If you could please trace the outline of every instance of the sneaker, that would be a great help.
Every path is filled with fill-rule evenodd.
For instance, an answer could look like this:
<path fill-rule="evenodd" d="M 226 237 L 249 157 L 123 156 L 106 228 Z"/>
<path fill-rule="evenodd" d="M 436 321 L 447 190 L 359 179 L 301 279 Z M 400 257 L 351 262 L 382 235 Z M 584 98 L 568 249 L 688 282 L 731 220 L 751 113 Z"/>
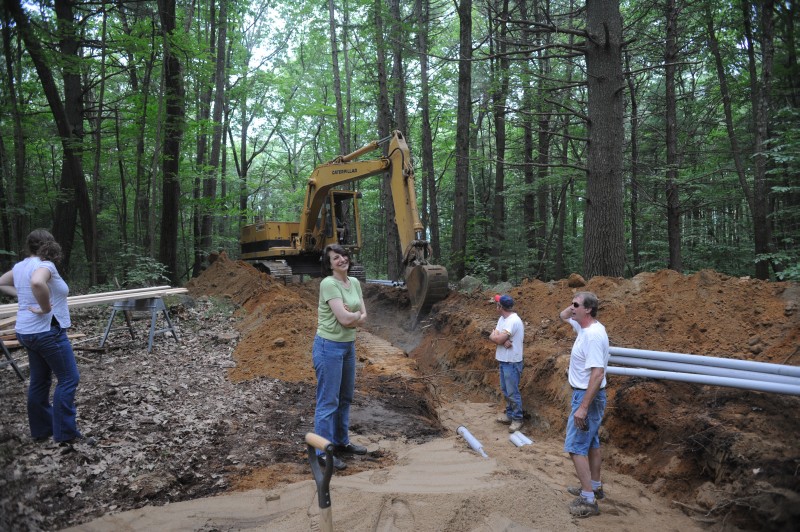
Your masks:
<path fill-rule="evenodd" d="M 333 467 L 337 470 L 342 470 L 347 467 L 346 463 L 334 455 L 333 458 Z M 318 459 L 319 463 L 323 468 L 326 467 L 327 456 L 323 454 L 322 455 L 318 455 Z"/>
<path fill-rule="evenodd" d="M 338 454 L 350 454 L 363 455 L 367 454 L 367 449 L 366 447 L 351 443 L 344 445 L 339 445 L 335 446 L 334 452 Z"/>
<path fill-rule="evenodd" d="M 510 425 L 508 429 L 510 433 L 512 433 L 518 431 L 523 425 L 523 420 L 513 420 Z"/>
<path fill-rule="evenodd" d="M 96 438 L 90 436 L 88 437 L 82 435 L 71 439 L 58 442 L 61 446 L 72 446 L 78 444 L 89 445 L 87 446 L 93 447 L 97 445 L 98 441 Z"/>
<path fill-rule="evenodd" d="M 598 505 L 596 501 L 591 503 L 581 496 L 577 496 L 569 505 L 569 511 L 572 516 L 582 518 L 588 517 L 601 514 L 600 513 Z"/>
<path fill-rule="evenodd" d="M 574 496 L 581 496 L 582 488 L 580 487 L 571 486 L 566 489 L 568 493 Z M 594 491 L 595 499 L 599 500 L 605 499 L 602 485 L 601 484 L 601 487 Z"/>
<path fill-rule="evenodd" d="M 499 423 L 505 424 L 509 424 L 513 421 L 508 416 L 508 415 L 504 413 L 497 417 L 496 420 Z"/>

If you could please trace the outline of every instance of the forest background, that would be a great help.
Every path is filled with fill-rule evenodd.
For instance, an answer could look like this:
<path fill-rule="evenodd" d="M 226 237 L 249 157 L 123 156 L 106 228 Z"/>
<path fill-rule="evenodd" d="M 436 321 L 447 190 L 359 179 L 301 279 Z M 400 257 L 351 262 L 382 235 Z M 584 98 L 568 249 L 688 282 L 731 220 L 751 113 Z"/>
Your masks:
<path fill-rule="evenodd" d="M 413 0 L 244 1 L 238 0 L 135 1 L 3 0 L 0 84 L 0 261 L 5 270 L 18 258 L 30 229 L 50 227 L 66 253 L 61 267 L 73 285 L 86 288 L 184 282 L 204 269 L 210 254 L 221 249 L 237 258 L 239 227 L 256 219 L 298 221 L 307 179 L 315 166 L 400 129 L 413 151 L 420 211 L 436 261 L 448 267 L 452 279 L 468 274 L 491 281 L 562 278 L 569 274 L 624 276 L 666 268 L 687 272 L 711 268 L 731 275 L 800 280 L 800 74 L 795 37 L 798 13 L 793 0 L 586 0 Z M 377 176 L 360 182 L 364 246 L 360 257 L 369 277 L 399 277 L 400 255 L 387 182 Z"/>

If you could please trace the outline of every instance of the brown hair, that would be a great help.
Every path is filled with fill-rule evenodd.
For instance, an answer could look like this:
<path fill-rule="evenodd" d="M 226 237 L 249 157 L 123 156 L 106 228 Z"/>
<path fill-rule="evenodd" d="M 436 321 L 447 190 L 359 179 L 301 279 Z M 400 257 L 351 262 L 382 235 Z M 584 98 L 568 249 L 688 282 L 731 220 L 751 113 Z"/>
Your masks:
<path fill-rule="evenodd" d="M 55 240 L 52 234 L 48 231 L 44 229 L 34 229 L 28 236 L 26 242 L 26 246 L 30 254 L 38 257 L 43 260 L 50 261 L 57 264 L 62 258 L 62 251 L 61 247 Z"/>
<path fill-rule="evenodd" d="M 340 255 L 348 258 L 348 276 L 353 265 L 351 259 L 350 252 L 342 246 L 338 244 L 331 244 L 326 246 L 321 257 L 322 271 L 323 275 L 328 276 L 332 275 L 332 268 L 329 253 L 331 251 Z"/>
<path fill-rule="evenodd" d="M 589 314 L 593 317 L 596 317 L 599 305 L 599 302 L 597 297 L 594 293 L 590 292 L 578 292 L 575 296 L 583 296 L 583 308 L 591 309 Z"/>

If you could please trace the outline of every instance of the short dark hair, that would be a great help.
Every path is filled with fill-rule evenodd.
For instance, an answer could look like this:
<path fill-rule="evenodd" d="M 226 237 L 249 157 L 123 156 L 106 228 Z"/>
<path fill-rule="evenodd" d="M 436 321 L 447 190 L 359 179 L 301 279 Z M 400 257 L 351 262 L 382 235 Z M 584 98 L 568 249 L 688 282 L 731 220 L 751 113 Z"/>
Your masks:
<path fill-rule="evenodd" d="M 50 232 L 45 229 L 40 228 L 32 231 L 28 236 L 26 242 L 26 246 L 30 254 L 38 257 L 44 260 L 58 263 L 62 257 L 62 251 L 61 247 Z"/>
<path fill-rule="evenodd" d="M 330 244 L 324 248 L 322 257 L 321 258 L 322 271 L 323 275 L 328 276 L 332 275 L 332 268 L 330 260 L 329 252 L 333 251 L 333 252 L 346 257 L 349 259 L 348 268 L 348 276 L 353 265 L 350 253 L 346 248 L 338 244 Z"/>
<path fill-rule="evenodd" d="M 592 317 L 596 317 L 599 305 L 599 302 L 597 297 L 594 293 L 590 292 L 578 292 L 575 297 L 582 296 L 583 298 L 583 307 L 591 309 L 590 314 Z"/>

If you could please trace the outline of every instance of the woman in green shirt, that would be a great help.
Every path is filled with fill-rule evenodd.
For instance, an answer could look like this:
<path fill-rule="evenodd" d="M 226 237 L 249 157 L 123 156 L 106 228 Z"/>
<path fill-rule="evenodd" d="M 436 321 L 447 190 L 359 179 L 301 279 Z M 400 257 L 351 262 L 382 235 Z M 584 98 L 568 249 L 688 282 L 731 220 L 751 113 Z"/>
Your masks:
<path fill-rule="evenodd" d="M 349 442 L 349 410 L 354 396 L 355 378 L 355 347 L 356 327 L 365 324 L 367 313 L 358 279 L 349 276 L 351 264 L 349 253 L 345 248 L 336 243 L 325 248 L 322 260 L 323 272 L 327 276 L 321 281 L 318 308 L 318 326 L 314 342 L 312 356 L 317 379 L 316 404 L 314 426 L 315 433 L 334 443 L 336 454 L 366 454 L 367 448 Z M 337 456 L 333 456 L 334 468 L 344 469 L 347 465 Z M 326 458 L 324 453 L 318 452 L 320 463 L 324 466 Z"/>

